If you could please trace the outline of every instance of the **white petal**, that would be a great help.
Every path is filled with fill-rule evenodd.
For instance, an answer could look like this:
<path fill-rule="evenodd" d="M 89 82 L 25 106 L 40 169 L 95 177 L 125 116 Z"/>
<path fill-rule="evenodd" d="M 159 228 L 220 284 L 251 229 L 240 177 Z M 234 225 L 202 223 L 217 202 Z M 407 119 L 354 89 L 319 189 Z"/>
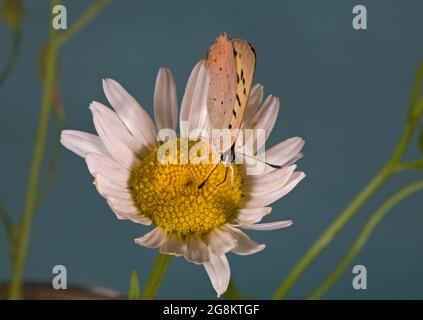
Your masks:
<path fill-rule="evenodd" d="M 151 146 L 155 144 L 157 131 L 156 126 L 146 111 L 141 106 L 119 83 L 112 79 L 105 79 L 103 82 L 103 87 L 106 97 L 117 113 L 119 117 L 131 133 L 142 146 Z"/>
<path fill-rule="evenodd" d="M 156 248 L 160 247 L 163 243 L 165 243 L 167 235 L 166 234 L 160 227 L 156 227 L 151 231 L 146 234 L 142 237 L 138 238 L 135 239 L 135 243 L 140 244 L 138 245 L 144 246 L 150 248 Z"/>
<path fill-rule="evenodd" d="M 155 121 L 159 132 L 162 129 L 171 129 L 176 130 L 177 122 L 177 98 L 175 81 L 171 72 L 168 68 L 160 68 L 156 80 L 154 95 L 154 105 Z"/>
<path fill-rule="evenodd" d="M 261 148 L 263 143 L 267 140 L 276 122 L 277 117 L 279 110 L 279 99 L 270 95 L 266 99 L 261 106 L 251 121 L 250 125 L 254 130 L 260 129 L 264 129 L 264 141 L 259 144 L 257 140 L 257 134 L 250 131 L 246 131 L 245 136 L 246 142 L 245 147 L 254 146 L 254 154 Z M 251 154 L 251 151 L 248 152 Z"/>
<path fill-rule="evenodd" d="M 118 219 L 123 220 L 131 220 L 132 222 L 139 223 L 145 225 L 151 225 L 151 220 L 147 217 L 139 213 L 137 208 L 134 205 L 132 199 L 124 199 L 116 198 L 109 195 L 106 199 L 110 207 L 115 214 Z"/>
<path fill-rule="evenodd" d="M 264 103 L 263 103 L 253 119 L 253 123 L 256 123 L 255 129 L 265 129 L 266 139 L 268 138 L 273 128 L 276 121 L 279 110 L 280 103 L 278 98 L 270 95 L 266 99 Z"/>
<path fill-rule="evenodd" d="M 301 150 L 304 145 L 304 140 L 298 137 L 294 137 L 286 140 L 278 144 L 267 150 L 265 154 L 267 162 L 274 164 L 280 165 L 281 166 L 285 165 L 289 162 L 294 158 L 298 156 Z"/>
<path fill-rule="evenodd" d="M 222 230 L 216 229 L 207 234 L 206 241 L 207 242 L 210 249 L 213 253 L 219 256 L 224 254 L 230 251 L 237 246 L 237 242 L 235 238 L 229 233 Z"/>
<path fill-rule="evenodd" d="M 208 82 L 208 74 L 202 59 L 195 67 L 190 76 L 182 102 L 181 114 L 180 121 L 188 121 L 188 128 L 184 128 L 181 124 L 181 137 L 188 137 L 190 132 L 196 129 L 206 129 L 208 116 L 206 102 L 207 104 Z M 197 137 L 190 137 L 191 139 L 195 139 Z"/>
<path fill-rule="evenodd" d="M 86 162 L 91 175 L 95 176 L 99 174 L 111 180 L 123 183 L 127 183 L 130 174 L 128 170 L 121 166 L 113 159 L 109 156 L 96 154 L 97 153 L 88 153 L 86 157 Z"/>
<path fill-rule="evenodd" d="M 214 255 L 210 255 L 210 260 L 203 264 L 205 268 L 218 297 L 224 293 L 227 289 L 229 283 L 230 277 L 230 269 L 228 261 L 225 255 L 220 256 Z"/>
<path fill-rule="evenodd" d="M 264 249 L 265 245 L 264 244 L 260 244 L 251 239 L 250 237 L 243 232 L 237 228 L 230 225 L 225 225 L 224 229 L 231 233 L 237 240 L 237 247 L 231 251 L 239 255 L 248 255 L 256 253 Z"/>
<path fill-rule="evenodd" d="M 186 243 L 185 258 L 189 261 L 196 264 L 202 264 L 207 261 L 209 260 L 209 250 L 205 243 L 199 238 L 201 237 L 193 236 L 188 236 Z"/>
<path fill-rule="evenodd" d="M 97 102 L 93 102 L 90 107 L 93 114 L 94 124 L 101 139 L 109 152 L 119 163 L 127 168 L 131 167 L 136 159 L 135 154 L 137 151 L 137 144 L 133 137 L 126 128 L 117 116 L 112 110 Z"/>
<path fill-rule="evenodd" d="M 285 220 L 283 221 L 279 221 L 267 223 L 254 224 L 241 226 L 244 229 L 260 231 L 269 231 L 276 230 L 288 227 L 292 225 L 293 224 L 292 220 Z"/>
<path fill-rule="evenodd" d="M 106 199 L 110 207 L 117 217 L 119 219 L 131 220 L 131 221 L 145 225 L 151 225 L 151 220 L 147 217 L 143 215 L 139 214 L 138 209 L 136 208 L 131 200 L 116 198 L 109 195 Z"/>
<path fill-rule="evenodd" d="M 99 193 L 104 197 L 106 198 L 109 196 L 121 199 L 128 200 L 132 200 L 132 198 L 131 194 L 126 185 L 126 183 L 121 183 L 114 181 L 108 179 L 100 175 L 96 175 L 95 178 L 95 184 Z"/>
<path fill-rule="evenodd" d="M 193 105 L 191 109 L 188 122 L 190 135 L 190 139 L 196 140 L 199 135 L 191 136 L 191 132 L 198 129 L 203 129 L 207 130 L 208 124 L 208 119 L 207 100 L 209 81 L 208 74 L 205 65 L 202 65 L 200 68 L 197 81 L 194 92 L 192 102 Z"/>
<path fill-rule="evenodd" d="M 236 218 L 237 223 L 241 225 L 247 225 L 256 223 L 260 221 L 265 216 L 270 214 L 273 208 L 269 207 L 264 207 L 262 208 L 246 208 L 240 209 Z"/>
<path fill-rule="evenodd" d="M 84 132 L 73 130 L 62 130 L 60 142 L 61 140 L 62 145 L 79 156 L 85 158 L 88 153 L 93 153 L 102 154 L 106 155 L 109 154 L 103 143 L 100 138 L 96 135 Z"/>
<path fill-rule="evenodd" d="M 138 214 L 138 210 L 137 209 L 133 203 L 133 201 L 129 199 L 125 199 L 117 198 L 112 196 L 108 196 L 106 199 L 108 203 L 112 209 L 118 216 L 119 219 L 127 219 L 126 217 L 129 215 L 134 215 Z"/>
<path fill-rule="evenodd" d="M 127 214 L 132 215 L 134 215 L 138 213 L 137 209 L 133 203 L 133 201 L 129 199 L 125 199 L 117 198 L 112 196 L 108 196 L 107 199 L 108 204 L 109 204 L 118 216 L 119 219 L 126 219 Z"/>
<path fill-rule="evenodd" d="M 167 235 L 166 240 L 161 246 L 160 248 L 160 252 L 166 254 L 172 255 L 179 256 L 185 255 L 186 248 L 186 244 L 180 236 L 176 234 L 171 234 L 171 233 Z"/>
<path fill-rule="evenodd" d="M 290 192 L 306 175 L 302 172 L 294 172 L 285 186 L 268 194 L 263 195 L 251 193 L 249 194 L 250 198 L 245 205 L 247 207 L 257 207 L 266 206 L 276 201 L 284 196 Z"/>
<path fill-rule="evenodd" d="M 274 191 L 278 190 L 284 186 L 289 180 L 296 168 L 296 165 L 290 165 L 292 166 L 282 168 L 266 174 L 262 175 L 256 175 L 246 176 L 245 187 L 249 194 L 252 193 L 256 196 L 264 194 L 268 194 Z"/>
<path fill-rule="evenodd" d="M 194 67 L 191 73 L 186 86 L 184 95 L 182 100 L 180 114 L 180 123 L 181 137 L 187 138 L 189 133 L 188 126 L 183 126 L 183 122 L 187 123 L 189 119 L 189 115 L 191 110 L 192 105 L 192 101 L 198 77 L 199 70 L 204 63 L 204 60 L 200 60 Z"/>
<path fill-rule="evenodd" d="M 253 128 L 251 124 L 251 122 L 257 111 L 261 105 L 263 98 L 263 86 L 259 84 L 257 84 L 252 87 L 249 97 L 248 102 L 248 104 L 244 114 L 243 127 L 244 128 Z"/>

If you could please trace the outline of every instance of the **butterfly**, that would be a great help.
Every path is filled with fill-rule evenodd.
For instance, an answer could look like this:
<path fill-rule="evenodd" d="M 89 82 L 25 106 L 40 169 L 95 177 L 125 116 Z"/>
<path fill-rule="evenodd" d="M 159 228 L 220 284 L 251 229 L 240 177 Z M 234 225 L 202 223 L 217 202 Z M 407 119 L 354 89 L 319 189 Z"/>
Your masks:
<path fill-rule="evenodd" d="M 209 82 L 207 102 L 207 108 L 209 119 L 209 123 L 212 130 L 219 130 L 226 129 L 236 132 L 235 136 L 231 134 L 229 143 L 224 143 L 219 137 L 217 150 L 220 155 L 220 161 L 216 163 L 212 170 L 207 177 L 197 188 L 202 188 L 216 168 L 219 162 L 225 163 L 226 167 L 224 182 L 227 176 L 228 166 L 232 171 L 232 180 L 233 178 L 233 163 L 235 159 L 235 143 L 240 129 L 242 125 L 244 116 L 253 82 L 256 63 L 256 52 L 253 46 L 248 42 L 244 40 L 236 39 L 232 40 L 227 34 L 222 34 L 217 39 L 216 43 L 209 48 L 206 59 L 206 68 L 209 78 Z"/>

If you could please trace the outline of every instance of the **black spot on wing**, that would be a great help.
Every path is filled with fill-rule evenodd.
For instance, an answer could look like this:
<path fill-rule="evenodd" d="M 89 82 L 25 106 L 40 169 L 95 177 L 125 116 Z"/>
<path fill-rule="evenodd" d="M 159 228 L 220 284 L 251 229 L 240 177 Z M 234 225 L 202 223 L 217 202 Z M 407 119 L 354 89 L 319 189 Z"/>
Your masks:
<path fill-rule="evenodd" d="M 240 98 L 239 98 L 238 94 L 236 94 L 236 98 L 239 106 L 241 106 Z"/>

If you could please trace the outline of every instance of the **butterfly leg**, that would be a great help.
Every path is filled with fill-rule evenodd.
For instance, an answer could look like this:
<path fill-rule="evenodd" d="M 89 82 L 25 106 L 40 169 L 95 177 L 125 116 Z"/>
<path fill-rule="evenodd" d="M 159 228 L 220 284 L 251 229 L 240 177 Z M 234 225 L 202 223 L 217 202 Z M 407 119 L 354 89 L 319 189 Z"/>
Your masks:
<path fill-rule="evenodd" d="M 198 187 L 198 189 L 201 189 L 205 184 L 213 173 L 217 167 L 219 163 L 220 162 L 216 162 L 213 168 L 206 178 Z"/>
<path fill-rule="evenodd" d="M 234 181 L 234 168 L 232 162 L 230 166 L 231 172 L 231 187 L 233 187 Z"/>
<path fill-rule="evenodd" d="M 215 185 L 218 186 L 222 184 L 226 181 L 227 177 L 228 170 L 228 166 L 225 166 L 225 172 L 224 179 L 220 182 L 217 184 Z"/>

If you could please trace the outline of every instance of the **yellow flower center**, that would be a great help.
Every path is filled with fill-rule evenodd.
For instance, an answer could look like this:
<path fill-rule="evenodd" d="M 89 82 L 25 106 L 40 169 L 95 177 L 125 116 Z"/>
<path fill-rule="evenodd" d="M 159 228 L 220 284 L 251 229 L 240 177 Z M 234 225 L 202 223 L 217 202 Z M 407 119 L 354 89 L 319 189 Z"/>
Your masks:
<path fill-rule="evenodd" d="M 242 197 L 242 182 L 238 167 L 233 163 L 233 178 L 231 169 L 220 163 L 202 188 L 198 188 L 210 173 L 214 166 L 212 162 L 204 163 L 194 162 L 192 154 L 200 158 L 207 154 L 206 144 L 196 141 L 189 141 L 181 137 L 165 143 L 175 147 L 173 152 L 163 153 L 164 143 L 152 149 L 132 168 L 129 183 L 133 201 L 140 214 L 144 215 L 151 219 L 153 223 L 169 232 L 174 232 L 183 236 L 191 234 L 202 235 L 224 224 L 232 219 L 241 205 Z M 161 160 L 165 154 L 165 161 Z M 225 179 L 226 169 L 228 171 Z"/>

